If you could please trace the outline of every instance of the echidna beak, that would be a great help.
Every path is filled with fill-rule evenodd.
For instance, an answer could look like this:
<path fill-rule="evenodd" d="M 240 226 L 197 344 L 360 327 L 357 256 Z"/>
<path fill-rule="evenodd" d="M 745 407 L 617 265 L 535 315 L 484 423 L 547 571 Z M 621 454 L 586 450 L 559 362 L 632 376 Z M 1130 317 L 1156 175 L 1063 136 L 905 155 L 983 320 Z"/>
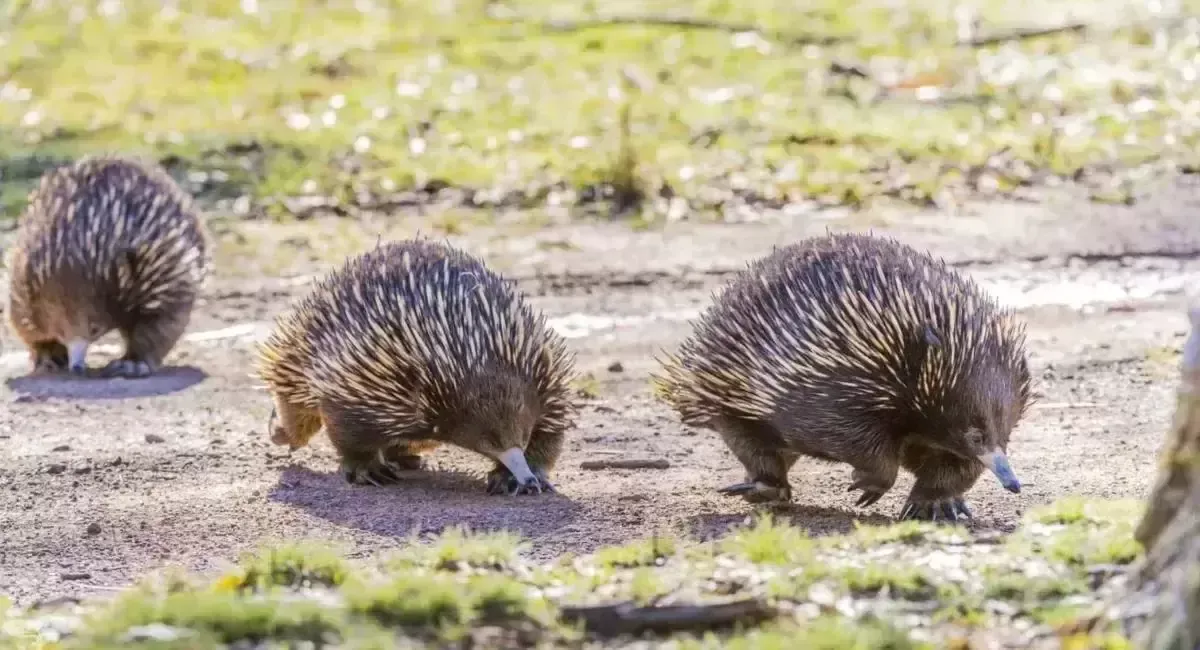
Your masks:
<path fill-rule="evenodd" d="M 68 359 L 68 369 L 70 373 L 78 375 L 86 374 L 86 356 L 89 345 L 89 341 L 82 339 L 75 339 L 67 343 Z"/>
<path fill-rule="evenodd" d="M 1005 454 L 997 448 L 991 452 L 978 456 L 979 460 L 996 476 L 1003 487 L 1007 490 L 1013 493 L 1019 493 L 1021 489 L 1020 483 L 1013 471 Z"/>
<path fill-rule="evenodd" d="M 529 467 L 523 452 L 520 448 L 512 447 L 498 456 L 498 460 L 513 474 L 520 484 L 524 485 L 537 482 L 537 481 Z"/>

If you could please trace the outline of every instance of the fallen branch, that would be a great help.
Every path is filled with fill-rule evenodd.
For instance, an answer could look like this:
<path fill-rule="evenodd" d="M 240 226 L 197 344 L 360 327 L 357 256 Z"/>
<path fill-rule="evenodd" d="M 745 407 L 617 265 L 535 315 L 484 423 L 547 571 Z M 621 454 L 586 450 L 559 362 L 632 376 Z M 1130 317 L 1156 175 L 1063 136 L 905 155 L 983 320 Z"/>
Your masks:
<path fill-rule="evenodd" d="M 600 459 L 596 460 L 581 461 L 580 468 L 586 470 L 625 469 L 666 469 L 670 467 L 670 463 L 665 459 Z"/>
<path fill-rule="evenodd" d="M 570 622 L 582 621 L 586 629 L 593 634 L 610 637 L 626 634 L 636 634 L 649 631 L 663 633 L 714 629 L 740 623 L 757 624 L 775 616 L 775 610 L 755 598 L 739 601 L 713 605 L 690 605 L 655 607 L 638 607 L 628 602 L 614 605 L 562 608 L 562 617 Z"/>

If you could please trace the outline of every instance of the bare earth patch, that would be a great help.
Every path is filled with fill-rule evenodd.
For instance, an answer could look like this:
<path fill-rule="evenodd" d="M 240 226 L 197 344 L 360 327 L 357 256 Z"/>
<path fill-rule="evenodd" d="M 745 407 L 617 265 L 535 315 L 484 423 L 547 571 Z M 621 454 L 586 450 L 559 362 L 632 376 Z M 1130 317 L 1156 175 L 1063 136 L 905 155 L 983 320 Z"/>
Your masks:
<path fill-rule="evenodd" d="M 501 269 L 511 270 L 558 327 L 569 334 L 589 396 L 554 479 L 560 494 L 530 498 L 488 497 L 483 488 L 484 460 L 453 449 L 435 453 L 437 471 L 414 474 L 408 483 L 385 489 L 348 486 L 337 476 L 335 455 L 324 437 L 294 455 L 270 444 L 264 431 L 270 403 L 249 374 L 253 342 L 305 283 L 242 273 L 237 258 L 227 257 L 165 375 L 149 381 L 28 379 L 23 353 L 8 344 L 0 361 L 4 407 L 0 414 L 0 531 L 0 590 L 23 602 L 63 595 L 105 594 L 153 569 L 174 564 L 205 572 L 221 569 L 239 553 L 274 541 L 319 540 L 344 544 L 353 556 L 365 557 L 454 525 L 516 531 L 531 541 L 526 555 L 538 561 L 665 533 L 696 539 L 715 538 L 754 512 L 747 504 L 718 495 L 715 488 L 740 480 L 741 469 L 715 436 L 685 429 L 649 392 L 654 352 L 676 344 L 729 268 L 800 232 L 762 227 L 729 241 L 724 230 L 695 229 L 690 248 L 666 247 L 660 259 L 582 257 L 573 251 L 596 245 L 589 229 L 558 232 L 572 246 L 528 256 L 523 238 L 459 238 L 462 245 L 489 252 Z M 1003 236 L 992 248 L 927 245 L 952 259 L 992 259 L 963 269 L 1024 308 L 1040 402 L 1014 435 L 1010 458 L 1026 489 L 1012 496 L 985 476 L 969 495 L 977 531 L 1010 531 L 1028 509 L 1069 495 L 1141 499 L 1148 488 L 1173 394 L 1174 366 L 1186 327 L 1182 308 L 1195 291 L 1200 265 L 1171 253 L 1120 260 L 1061 261 L 1073 251 L 1110 247 L 1144 249 L 1195 240 L 1196 231 L 1181 231 L 1169 242 L 1144 226 L 1158 218 L 1153 214 L 1059 248 L 1059 260 L 1023 261 L 1005 253 Z M 856 523 L 883 524 L 895 516 L 912 479 L 905 476 L 879 504 L 863 511 L 852 507 L 848 468 L 807 461 L 792 470 L 796 503 L 776 514 L 814 534 L 851 531 Z M 582 469 L 582 462 L 617 458 L 663 459 L 667 469 Z M 663 234 L 628 235 L 634 251 Z M 118 347 L 100 348 L 91 363 L 99 367 Z M 1032 249 L 1047 237 L 1033 229 L 1025 236 Z M 318 271 L 331 261 L 310 260 L 299 270 Z M 691 257 L 703 250 L 721 250 L 724 257 Z M 918 230 L 901 236 L 918 243 L 928 239 Z"/>

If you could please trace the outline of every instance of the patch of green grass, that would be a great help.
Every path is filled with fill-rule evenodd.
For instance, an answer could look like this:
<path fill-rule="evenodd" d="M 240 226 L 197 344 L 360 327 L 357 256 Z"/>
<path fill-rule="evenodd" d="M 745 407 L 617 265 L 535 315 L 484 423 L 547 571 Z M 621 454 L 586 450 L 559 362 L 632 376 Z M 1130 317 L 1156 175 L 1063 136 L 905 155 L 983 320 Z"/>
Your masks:
<path fill-rule="evenodd" d="M 1056 600 L 1068 596 L 1089 592 L 1088 586 L 1074 576 L 1056 577 L 1043 576 L 1037 577 L 1029 577 L 1022 574 L 1007 573 L 988 577 L 985 596 L 989 598 L 1027 603 L 1038 603 L 1049 600 Z"/>
<path fill-rule="evenodd" d="M 86 153 L 122 151 L 162 160 L 210 206 L 225 214 L 270 216 L 389 211 L 424 204 L 625 215 L 644 228 L 667 218 L 736 216 L 743 206 L 770 207 L 801 201 L 858 206 L 884 201 L 942 204 L 962 195 L 1009 195 L 1050 175 L 1087 181 L 1098 201 L 1136 199 L 1124 168 L 1194 162 L 1199 135 L 1183 108 L 1200 96 L 1184 65 L 1200 52 L 1189 23 L 1151 29 L 1136 23 L 1145 10 L 1111 32 L 1066 33 L 973 48 L 956 44 L 958 15 L 943 2 L 859 3 L 700 2 L 684 7 L 666 0 L 581 3 L 562 0 L 514 0 L 505 3 L 331 2 L 214 0 L 175 7 L 149 0 L 83 5 L 67 0 L 45 0 L 27 5 L 2 31 L 0 111 L 0 210 L 12 217 L 41 172 Z M 995 31 L 1048 10 L 1044 3 L 985 3 L 977 9 L 984 30 Z M 441 225 L 449 233 L 470 225 L 451 218 Z M 665 24 L 663 16 L 694 20 L 695 25 Z M 646 19 L 605 22 L 611 16 Z"/>
<path fill-rule="evenodd" d="M 676 553 L 676 540 L 668 536 L 656 536 L 646 540 L 642 540 L 621 546 L 614 546 L 598 550 L 594 555 L 594 560 L 597 566 L 611 568 L 627 568 L 656 565 Z"/>
<path fill-rule="evenodd" d="M 1067 643 L 1075 622 L 1098 605 L 1093 567 L 1124 561 L 1136 509 L 1122 503 L 1066 500 L 1031 513 L 1005 545 L 973 541 L 955 528 L 911 523 L 858 530 L 818 542 L 793 525 L 767 514 L 715 541 L 685 545 L 672 537 L 603 548 L 590 555 L 535 565 L 516 552 L 522 542 L 512 534 L 451 529 L 429 544 L 414 544 L 397 555 L 350 564 L 331 550 L 290 545 L 245 556 L 238 570 L 209 580 L 177 573 L 143 583 L 109 601 L 89 602 L 65 639 L 37 639 L 25 630 L 52 629 L 45 622 L 72 618 L 72 610 L 0 612 L 0 647 L 37 647 L 48 640 L 65 648 L 131 648 L 133 638 L 156 638 L 137 647 L 215 647 L 222 644 L 270 647 L 333 644 L 357 649 L 413 645 L 467 645 L 497 648 L 611 646 L 604 636 L 562 614 L 562 608 L 630 603 L 637 606 L 700 605 L 750 597 L 777 608 L 781 616 L 772 621 L 669 636 L 679 648 L 881 648 L 956 647 L 964 628 L 986 640 L 993 633 L 1029 634 L 1030 626 L 1064 638 L 1064 647 L 1126 647 L 1115 628 L 1097 627 Z M 853 619 L 834 615 L 848 604 L 855 612 Z"/>
<path fill-rule="evenodd" d="M 869 618 L 852 622 L 839 616 L 826 615 L 800 623 L 776 624 L 729 638 L 722 638 L 712 635 L 681 641 L 677 647 L 681 650 L 706 650 L 719 648 L 723 650 L 791 650 L 795 648 L 803 648 L 807 650 L 913 650 L 931 648 L 936 646 L 914 641 L 903 631 L 891 625 Z"/>
<path fill-rule="evenodd" d="M 785 523 L 777 522 L 770 513 L 758 516 L 750 527 L 739 529 L 721 541 L 720 547 L 723 552 L 744 557 L 752 563 L 773 564 L 783 564 L 800 563 L 810 559 L 814 552 L 816 545 L 803 531 Z"/>
<path fill-rule="evenodd" d="M 266 549 L 244 560 L 237 571 L 225 577 L 220 583 L 229 587 L 263 589 L 275 586 L 292 587 L 337 586 L 345 580 L 350 570 L 345 559 L 335 551 L 312 544 L 304 545 L 288 545 Z"/>
<path fill-rule="evenodd" d="M 894 542 L 911 545 L 919 544 L 927 540 L 931 533 L 935 532 L 939 535 L 960 534 L 966 537 L 966 530 L 961 526 L 952 526 L 932 524 L 928 522 L 916 521 L 901 521 L 886 525 L 867 525 L 856 523 L 853 534 L 848 539 L 858 545 L 868 547 Z"/>
<path fill-rule="evenodd" d="M 1107 501 L 1086 500 L 1078 497 L 1066 497 L 1049 505 L 1033 509 L 1028 516 L 1033 520 L 1045 524 L 1072 524 L 1080 522 L 1088 522 L 1099 525 L 1133 526 L 1142 515 L 1145 506 L 1142 502 L 1128 499 Z"/>
<path fill-rule="evenodd" d="M 927 599 L 937 594 L 940 589 L 921 571 L 911 566 L 892 566 L 876 563 L 870 563 L 863 566 L 843 568 L 833 572 L 834 577 L 853 595 L 858 597 L 879 595 L 882 591 L 893 597 L 922 600 Z"/>
<path fill-rule="evenodd" d="M 248 599 L 231 592 L 207 590 L 190 590 L 159 595 L 148 591 L 136 590 L 119 598 L 90 617 L 86 634 L 75 641 L 89 641 L 80 647 L 92 647 L 90 642 L 107 643 L 124 642 L 142 626 L 161 625 L 182 629 L 194 635 L 187 641 L 206 647 L 205 640 L 223 643 L 249 642 L 253 643 L 266 640 L 305 641 L 313 643 L 327 643 L 336 641 L 340 624 L 336 613 L 314 601 L 299 600 L 284 602 L 274 599 Z"/>
<path fill-rule="evenodd" d="M 501 570 L 510 566 L 527 545 L 518 536 L 504 530 L 486 531 L 473 531 L 461 526 L 454 526 L 443 531 L 434 543 L 424 544 L 414 538 L 405 549 L 394 554 L 389 559 L 389 565 L 399 570 L 411 566 L 419 566 L 445 570 L 478 569 Z"/>

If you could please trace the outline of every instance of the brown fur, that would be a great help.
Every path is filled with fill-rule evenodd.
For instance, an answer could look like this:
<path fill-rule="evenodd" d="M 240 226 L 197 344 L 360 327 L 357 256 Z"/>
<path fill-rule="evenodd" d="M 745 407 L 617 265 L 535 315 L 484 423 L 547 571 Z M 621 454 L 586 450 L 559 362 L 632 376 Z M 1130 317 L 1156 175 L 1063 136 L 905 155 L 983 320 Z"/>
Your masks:
<path fill-rule="evenodd" d="M 1031 401 L 1022 328 L 973 284 L 933 258 L 888 239 L 859 235 L 830 235 L 782 248 L 754 263 L 734 279 L 697 323 L 695 334 L 663 362 L 662 392 L 688 425 L 715 430 L 746 469 L 746 483 L 725 489 L 753 501 L 791 500 L 788 472 L 801 455 L 853 466 L 851 490 L 862 490 L 859 505 L 871 505 L 892 487 L 902 467 L 917 478 L 903 513 L 907 516 L 934 517 L 970 514 L 962 498 L 986 468 L 978 458 L 994 450 L 1006 452 L 1010 434 Z M 1020 489 L 1014 479 L 1008 489 Z"/>
<path fill-rule="evenodd" d="M 381 484 L 396 481 L 395 470 L 421 467 L 421 457 L 445 443 L 475 451 L 497 462 L 489 477 L 489 492 L 521 492 L 532 488 L 551 489 L 548 478 L 562 450 L 563 436 L 575 413 L 568 385 L 574 363 L 560 339 L 509 284 L 478 260 L 452 248 L 419 239 L 385 245 L 352 259 L 322 281 L 280 321 L 273 335 L 260 347 L 259 374 L 272 392 L 276 411 L 270 439 L 297 448 L 306 445 L 323 427 L 341 457 L 344 474 L 349 481 Z M 513 447 L 522 450 L 537 485 L 515 485 L 513 475 L 498 458 Z"/>
<path fill-rule="evenodd" d="M 29 349 L 34 370 L 85 372 L 83 355 L 68 364 L 68 343 L 81 342 L 82 349 L 115 328 L 125 341 L 125 353 L 106 368 L 105 373 L 139 377 L 155 371 L 186 329 L 195 299 L 211 267 L 210 240 L 189 196 L 161 168 L 132 159 L 116 157 L 91 157 L 46 173 L 30 198 L 8 261 L 12 274 L 8 319 L 13 330 Z"/>

